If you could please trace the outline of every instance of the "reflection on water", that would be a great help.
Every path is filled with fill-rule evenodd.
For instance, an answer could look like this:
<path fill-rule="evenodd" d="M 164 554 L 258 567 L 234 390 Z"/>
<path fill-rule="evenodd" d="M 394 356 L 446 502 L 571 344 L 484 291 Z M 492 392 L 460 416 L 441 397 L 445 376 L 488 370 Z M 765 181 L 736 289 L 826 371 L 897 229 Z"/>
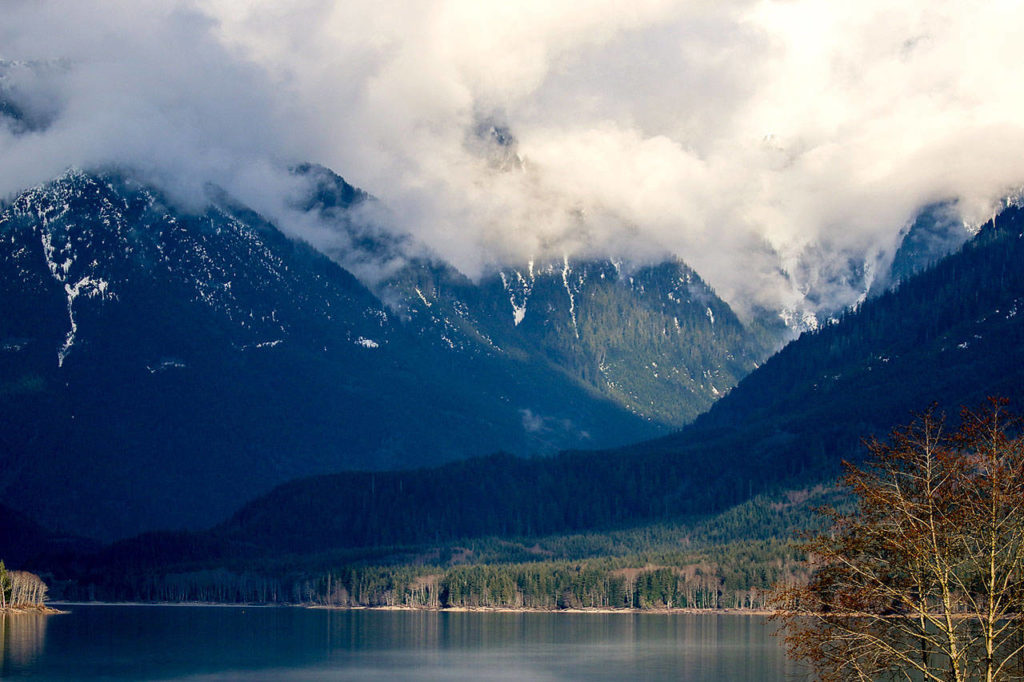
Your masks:
<path fill-rule="evenodd" d="M 674 614 L 443 613 L 431 612 L 333 611 L 283 608 L 149 607 L 71 606 L 72 613 L 51 619 L 44 643 L 40 633 L 33 657 L 4 658 L 3 677 L 43 680 L 168 680 L 479 680 L 686 680 L 694 682 L 801 679 L 762 618 L 749 616 Z"/>
<path fill-rule="evenodd" d="M 47 616 L 37 613 L 0 613 L 0 677 L 6 677 L 7 669 L 16 666 L 20 667 L 30 665 L 43 651 L 47 624 Z"/>
<path fill-rule="evenodd" d="M 372 651 L 375 664 L 386 660 L 385 673 L 392 675 L 401 670 L 406 679 L 434 679 L 426 670 L 444 670 L 443 679 L 534 679 L 557 680 L 585 679 L 782 680 L 795 671 L 762 618 L 729 615 L 473 613 L 406 612 L 398 618 L 385 618 L 373 628 L 364 627 L 365 612 L 329 612 L 325 644 L 333 657 L 359 658 L 351 652 Z M 351 671 L 351 679 L 369 678 L 377 668 L 370 666 Z M 391 649 L 396 642 L 403 642 L 401 649 Z"/>

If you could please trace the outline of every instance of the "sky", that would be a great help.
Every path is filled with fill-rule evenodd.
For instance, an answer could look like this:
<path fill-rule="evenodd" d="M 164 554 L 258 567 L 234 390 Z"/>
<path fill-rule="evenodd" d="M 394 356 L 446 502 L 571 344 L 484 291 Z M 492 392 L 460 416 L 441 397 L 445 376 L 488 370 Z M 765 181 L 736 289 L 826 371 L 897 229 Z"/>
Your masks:
<path fill-rule="evenodd" d="M 741 313 L 757 306 L 823 314 L 857 302 L 873 277 L 881 277 L 909 221 L 926 204 L 949 200 L 966 226 L 977 226 L 1024 183 L 1024 88 L 1019 88 L 1024 2 L 755 0 L 673 1 L 297 0 L 4 0 L 0 32 L 0 84 L 38 124 L 31 130 L 0 124 L 0 198 L 49 179 L 71 166 L 86 168 L 114 164 L 134 168 L 185 204 L 199 202 L 205 183 L 215 182 L 275 220 L 287 231 L 344 260 L 345 239 L 336 230 L 290 210 L 288 199 L 301 189 L 286 169 L 301 161 L 322 163 L 381 200 L 376 220 L 473 277 L 530 260 L 606 257 L 637 265 L 675 255 L 690 265 Z"/>

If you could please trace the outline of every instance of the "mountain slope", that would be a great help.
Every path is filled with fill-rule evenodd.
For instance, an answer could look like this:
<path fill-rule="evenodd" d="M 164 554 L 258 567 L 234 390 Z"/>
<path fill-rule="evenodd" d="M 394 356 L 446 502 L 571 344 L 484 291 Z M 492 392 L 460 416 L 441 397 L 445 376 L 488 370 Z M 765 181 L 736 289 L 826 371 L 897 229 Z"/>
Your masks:
<path fill-rule="evenodd" d="M 1021 399 L 1024 371 L 1019 359 L 1024 333 L 1024 211 L 1011 206 L 958 253 L 815 333 L 807 333 L 768 361 L 691 426 L 671 436 L 606 453 L 567 452 L 549 459 L 523 460 L 505 457 L 472 460 L 425 471 L 347 474 L 294 481 L 243 507 L 226 523 L 211 532 L 215 543 L 266 551 L 314 552 L 332 548 L 436 542 L 483 535 L 527 536 L 589 528 L 604 528 L 680 514 L 705 514 L 723 510 L 758 493 L 827 481 L 838 473 L 840 459 L 860 457 L 862 437 L 882 434 L 934 401 L 947 410 L 978 403 L 991 393 Z"/>
<path fill-rule="evenodd" d="M 533 359 L 490 356 L 458 357 L 438 351 L 402 324 L 352 275 L 308 246 L 290 240 L 257 215 L 216 194 L 201 214 L 184 213 L 169 205 L 157 191 L 119 175 L 71 172 L 51 184 L 22 193 L 0 213 L 0 498 L 47 525 L 99 537 L 116 537 L 147 528 L 206 525 L 278 481 L 353 467 L 385 468 L 420 465 L 502 449 L 524 454 L 582 444 L 621 443 L 656 432 L 656 428 Z"/>
<path fill-rule="evenodd" d="M 403 257 L 404 240 L 352 218 L 347 209 L 372 200 L 326 168 L 304 165 L 298 171 L 314 180 L 314 191 L 300 206 L 339 226 L 353 246 L 337 258 L 358 268 L 373 260 L 381 267 L 389 263 L 405 262 L 371 287 L 418 334 L 455 353 L 498 354 L 536 358 L 648 420 L 677 427 L 689 422 L 735 385 L 781 342 L 781 335 L 759 323 L 742 323 L 728 305 L 691 269 L 675 258 L 658 264 L 625 267 L 609 259 L 581 260 L 569 257 L 496 270 L 474 283 L 445 262 L 423 256 Z"/>
<path fill-rule="evenodd" d="M 1018 312 L 1024 302 L 1024 275 L 1019 266 L 1024 253 L 1024 209 L 1010 205 L 959 252 L 846 315 L 838 323 L 805 335 L 782 350 L 742 383 L 738 389 L 698 420 L 694 430 L 731 427 L 763 420 L 793 419 L 815 412 L 834 420 L 850 408 L 870 425 L 883 426 L 907 415 L 898 410 L 920 409 L 933 400 L 953 411 L 962 403 L 976 403 L 991 394 L 1017 397 L 1024 370 L 1017 361 L 1022 329 Z"/>
<path fill-rule="evenodd" d="M 567 259 L 559 263 L 533 264 L 521 270 L 503 270 L 475 284 L 443 264 L 414 260 L 381 285 L 381 298 L 423 335 L 433 332 L 439 343 L 466 351 L 475 348 L 539 358 L 636 413 L 658 422 L 679 426 L 693 419 L 753 368 L 767 352 L 767 342 L 743 325 L 729 307 L 691 270 L 677 260 L 623 274 L 611 261 L 578 261 Z"/>

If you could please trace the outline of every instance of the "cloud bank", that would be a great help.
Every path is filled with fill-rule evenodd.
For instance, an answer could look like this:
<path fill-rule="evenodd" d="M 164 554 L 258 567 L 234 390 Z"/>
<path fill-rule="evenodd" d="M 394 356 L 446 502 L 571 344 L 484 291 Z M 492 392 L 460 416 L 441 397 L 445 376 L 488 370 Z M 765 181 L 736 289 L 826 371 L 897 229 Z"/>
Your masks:
<path fill-rule="evenodd" d="M 472 276 L 530 258 L 609 255 L 640 263 L 676 253 L 741 311 L 755 305 L 819 312 L 854 303 L 891 257 L 905 224 L 927 203 L 952 199 L 967 224 L 989 217 L 997 200 L 1024 183 L 1024 93 L 1015 83 L 1024 48 L 1012 28 L 1024 24 L 1024 7 L 1015 2 L 820 3 L 814 0 L 483 2 L 468 0 L 298 0 L 62 1 L 8 0 L 0 33 L 0 58 L 49 67 L 5 66 L 0 86 L 43 123 L 28 131 L 0 125 L 0 195 L 52 178 L 69 165 L 129 164 L 148 174 L 186 201 L 199 196 L 204 182 L 216 182 L 328 252 L 345 246 L 330 229 L 289 213 L 280 199 L 298 190 L 285 168 L 299 161 L 321 162 L 383 200 L 392 224 Z"/>

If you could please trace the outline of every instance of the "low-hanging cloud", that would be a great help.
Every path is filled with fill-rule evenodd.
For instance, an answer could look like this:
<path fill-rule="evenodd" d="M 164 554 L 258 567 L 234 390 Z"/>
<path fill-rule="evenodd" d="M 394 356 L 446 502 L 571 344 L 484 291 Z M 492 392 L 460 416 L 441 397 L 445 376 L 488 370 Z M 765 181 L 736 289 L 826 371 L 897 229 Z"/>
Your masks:
<path fill-rule="evenodd" d="M 742 311 L 755 305 L 822 312 L 853 303 L 892 257 L 901 230 L 926 203 L 953 200 L 965 223 L 976 224 L 991 214 L 996 202 L 1024 182 L 1024 93 L 1014 85 L 1024 49 L 1011 28 L 1024 24 L 1024 6 L 1010 2 L 823 3 L 812 0 L 673 2 L 663 0 L 489 3 L 470 0 L 300 0 L 58 1 L 8 0 L 0 33 L 0 58 L 21 61 L 0 71 L 0 86 L 43 122 L 31 129 L 0 125 L 0 195 L 43 181 L 69 167 L 123 163 L 146 174 L 182 201 L 196 200 L 206 183 L 215 182 L 331 254 L 343 253 L 346 240 L 328 227 L 289 211 L 286 200 L 300 190 L 287 168 L 300 160 L 323 163 L 383 200 L 391 224 L 474 277 L 497 265 L 546 257 L 607 255 L 641 263 L 676 253 Z"/>

